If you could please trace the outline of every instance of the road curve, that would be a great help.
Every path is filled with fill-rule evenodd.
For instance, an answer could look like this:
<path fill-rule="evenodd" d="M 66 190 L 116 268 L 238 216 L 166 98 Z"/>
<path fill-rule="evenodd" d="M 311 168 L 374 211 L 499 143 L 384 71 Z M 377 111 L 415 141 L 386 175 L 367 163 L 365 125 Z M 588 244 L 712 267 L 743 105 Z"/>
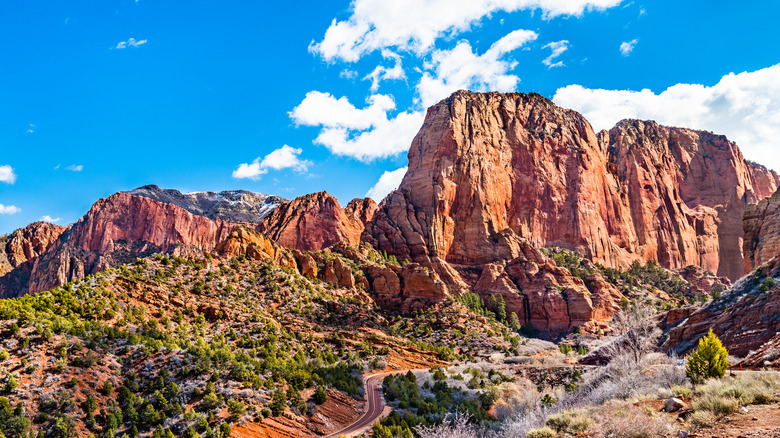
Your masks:
<path fill-rule="evenodd" d="M 384 409 L 384 405 L 383 390 L 381 384 L 384 378 L 389 375 L 399 373 L 400 371 L 375 374 L 364 378 L 364 385 L 367 402 L 365 411 L 361 417 L 354 423 L 323 438 L 336 438 L 342 435 L 348 436 L 362 431 L 367 428 L 372 426 L 376 420 L 380 417 Z"/>

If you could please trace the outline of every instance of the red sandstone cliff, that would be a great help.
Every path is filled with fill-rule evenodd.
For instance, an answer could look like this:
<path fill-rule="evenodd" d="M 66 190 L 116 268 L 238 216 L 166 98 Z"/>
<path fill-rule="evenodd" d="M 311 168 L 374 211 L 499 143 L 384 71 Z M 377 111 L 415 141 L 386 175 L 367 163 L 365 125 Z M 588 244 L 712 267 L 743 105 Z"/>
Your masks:
<path fill-rule="evenodd" d="M 745 256 L 744 269 L 747 272 L 759 266 L 774 257 L 780 255 L 780 190 L 773 195 L 759 202 L 748 206 L 743 216 L 744 244 L 744 252 Z"/>
<path fill-rule="evenodd" d="M 712 328 L 732 355 L 739 357 L 744 357 L 754 351 L 765 350 L 777 342 L 777 337 L 780 331 L 780 282 L 774 279 L 780 277 L 780 260 L 776 259 L 761 266 L 748 276 L 738 282 L 717 301 L 708 303 L 699 309 L 677 309 L 670 311 L 666 319 L 675 326 L 669 332 L 664 347 L 683 354 L 696 346 L 696 342 Z M 757 357 L 752 357 L 752 365 L 757 366 Z"/>
<path fill-rule="evenodd" d="M 93 273 L 155 253 L 189 254 L 210 251 L 221 241 L 226 238 L 235 224 L 219 220 L 213 220 L 193 214 L 178 206 L 124 193 L 117 193 L 95 203 L 88 213 L 70 228 L 43 254 L 34 260 L 27 289 L 18 294 L 33 293 L 50 289 Z"/>
<path fill-rule="evenodd" d="M 45 222 L 35 222 L 25 227 L 14 231 L 6 240 L 3 250 L 6 258 L 11 268 L 15 268 L 23 263 L 33 259 L 37 257 L 48 249 L 51 244 L 65 231 L 65 227 Z"/>
<path fill-rule="evenodd" d="M 324 249 L 338 242 L 343 241 L 353 245 L 358 243 L 365 226 L 365 222 L 371 219 L 377 209 L 376 203 L 369 198 L 351 201 L 346 209 L 342 209 L 337 199 L 325 192 L 320 192 L 299 197 L 293 200 L 280 205 L 260 224 L 260 231 L 279 244 L 291 248 L 304 251 Z"/>
<path fill-rule="evenodd" d="M 458 282 L 441 267 L 445 264 L 483 265 L 506 259 L 506 249 L 498 235 L 505 230 L 529 240 L 536 247 L 555 245 L 578 250 L 592 260 L 613 267 L 625 267 L 634 260 L 656 260 L 668 269 L 695 265 L 735 280 L 742 275 L 741 220 L 745 205 L 769 195 L 777 180 L 775 174 L 747 164 L 736 146 L 722 136 L 633 120 L 623 121 L 608 132 L 595 133 L 581 114 L 555 106 L 552 102 L 536 94 L 469 93 L 461 91 L 429 109 L 423 126 L 413 142 L 409 154 L 409 169 L 399 188 L 385 199 L 367 229 L 366 238 L 381 249 L 439 269 L 450 283 Z"/>

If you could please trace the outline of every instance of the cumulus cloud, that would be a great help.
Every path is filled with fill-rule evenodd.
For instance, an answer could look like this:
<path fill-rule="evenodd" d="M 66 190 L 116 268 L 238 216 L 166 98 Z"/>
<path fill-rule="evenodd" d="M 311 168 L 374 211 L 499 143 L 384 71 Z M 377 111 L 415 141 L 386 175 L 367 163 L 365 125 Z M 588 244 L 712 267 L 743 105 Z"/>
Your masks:
<path fill-rule="evenodd" d="M 301 148 L 294 148 L 288 145 L 283 145 L 282 147 L 273 151 L 261 159 L 260 157 L 256 158 L 252 163 L 242 163 L 238 167 L 232 174 L 233 178 L 240 179 L 246 178 L 256 180 L 270 169 L 276 170 L 291 169 L 297 172 L 305 172 L 312 163 L 307 160 L 301 160 L 299 155 L 303 152 Z"/>
<path fill-rule="evenodd" d="M 389 193 L 398 188 L 407 170 L 407 166 L 393 171 L 385 171 L 381 176 L 376 184 L 370 189 L 368 191 L 365 196 L 372 198 L 377 202 L 381 202 Z"/>
<path fill-rule="evenodd" d="M 341 128 L 361 130 L 369 129 L 381 121 L 387 119 L 387 112 L 396 108 L 392 96 L 379 94 L 371 95 L 368 100 L 368 106 L 362 109 L 356 108 L 346 97 L 336 98 L 332 94 L 316 91 L 308 92 L 303 101 L 288 114 L 297 125 L 314 126 L 321 125 L 330 128 Z"/>
<path fill-rule="evenodd" d="M 328 93 L 313 91 L 308 93 L 304 99 L 289 115 L 298 125 L 317 126 L 322 128 L 314 143 L 325 146 L 334 154 L 348 156 L 364 161 L 396 155 L 408 149 L 412 139 L 421 125 L 425 115 L 420 111 L 408 111 L 399 113 L 393 119 L 387 114 L 396 107 L 392 96 L 377 94 L 370 96 L 365 107 L 361 109 L 357 108 L 345 97 L 337 98 Z"/>
<path fill-rule="evenodd" d="M 402 59 L 399 55 L 385 49 L 381 51 L 383 58 L 395 60 L 393 67 L 387 67 L 379 65 L 370 73 L 363 80 L 372 80 L 371 91 L 374 92 L 378 91 L 379 85 L 382 80 L 398 80 L 406 78 L 405 72 L 402 66 Z"/>
<path fill-rule="evenodd" d="M 630 55 L 630 54 L 633 50 L 638 42 L 638 39 L 634 39 L 628 42 L 622 42 L 619 49 L 621 53 L 622 56 L 626 57 Z"/>
<path fill-rule="evenodd" d="M 541 48 L 545 49 L 549 48 L 551 50 L 551 54 L 541 62 L 545 65 L 550 69 L 556 67 L 561 67 L 565 65 L 562 61 L 554 62 L 554 60 L 562 55 L 568 48 L 569 41 L 565 40 L 560 41 L 552 42 L 545 45 Z"/>
<path fill-rule="evenodd" d="M 780 64 L 752 72 L 724 75 L 717 84 L 710 86 L 699 84 L 677 84 L 657 94 L 647 88 L 642 91 L 589 89 L 576 84 L 558 89 L 553 99 L 556 104 L 577 110 L 584 114 L 597 130 L 608 129 L 621 119 L 628 118 L 651 119 L 663 124 L 708 130 L 725 135 L 739 145 L 746 157 L 780 170 L 780 97 Z"/>
<path fill-rule="evenodd" d="M 9 184 L 14 184 L 17 177 L 13 169 L 10 165 L 0 165 L 0 181 Z"/>
<path fill-rule="evenodd" d="M 50 223 L 55 223 L 60 221 L 62 219 L 58 218 L 52 218 L 52 217 L 48 215 L 45 215 L 41 217 L 41 219 L 42 221 Z"/>
<path fill-rule="evenodd" d="M 431 60 L 425 63 L 425 71 L 417 87 L 420 101 L 425 108 L 460 89 L 470 89 L 476 91 L 514 91 L 519 80 L 516 75 L 507 73 L 517 65 L 516 61 L 505 60 L 504 56 L 538 37 L 534 31 L 520 29 L 513 31 L 494 43 L 483 55 L 475 54 L 468 41 L 461 41 L 452 50 L 436 50 L 431 55 Z"/>
<path fill-rule="evenodd" d="M 0 205 L 0 214 L 5 214 L 12 215 L 21 212 L 21 209 L 13 205 L 8 205 L 8 206 L 1 204 Z"/>
<path fill-rule="evenodd" d="M 392 47 L 421 54 L 430 50 L 438 38 L 469 30 L 483 18 L 497 12 L 512 12 L 522 10 L 541 10 L 545 19 L 561 16 L 579 16 L 588 10 L 603 10 L 620 4 L 621 0 L 411 0 L 353 0 L 350 17 L 342 21 L 334 19 L 320 42 L 311 42 L 310 51 L 318 54 L 328 61 L 340 60 L 353 62 L 374 51 Z"/>
<path fill-rule="evenodd" d="M 82 165 L 75 165 L 75 164 L 67 167 L 66 169 L 75 172 L 80 172 L 82 171 L 84 166 Z"/>
<path fill-rule="evenodd" d="M 131 47 L 136 47 L 136 48 L 147 43 L 148 39 L 136 40 L 134 38 L 130 38 L 126 41 L 122 41 L 117 44 L 114 48 L 117 49 L 123 49 Z"/>

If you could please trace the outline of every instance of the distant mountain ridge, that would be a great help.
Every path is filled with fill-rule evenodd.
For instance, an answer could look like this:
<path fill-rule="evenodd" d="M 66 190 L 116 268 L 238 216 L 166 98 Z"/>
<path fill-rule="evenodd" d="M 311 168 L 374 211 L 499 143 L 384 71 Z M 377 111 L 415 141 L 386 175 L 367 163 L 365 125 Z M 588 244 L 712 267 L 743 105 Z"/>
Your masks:
<path fill-rule="evenodd" d="M 218 192 L 197 192 L 183 193 L 175 189 L 163 189 L 155 185 L 148 185 L 126 192 L 131 195 L 149 198 L 157 201 L 176 205 L 194 214 L 206 217 L 210 219 L 218 219 L 236 222 L 259 223 L 277 207 L 288 200 L 278 196 L 256 193 L 243 190 L 234 190 Z"/>

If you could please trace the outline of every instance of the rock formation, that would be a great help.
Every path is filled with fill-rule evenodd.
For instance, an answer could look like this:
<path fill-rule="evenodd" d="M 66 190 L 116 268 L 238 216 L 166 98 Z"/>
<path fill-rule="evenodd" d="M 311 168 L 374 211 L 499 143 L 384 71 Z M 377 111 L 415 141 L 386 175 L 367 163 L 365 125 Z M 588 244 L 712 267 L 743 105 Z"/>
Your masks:
<path fill-rule="evenodd" d="M 296 261 L 292 254 L 287 250 L 277 245 L 265 236 L 246 226 L 240 225 L 233 228 L 233 229 L 224 241 L 220 242 L 214 249 L 216 253 L 222 257 L 229 257 L 246 256 L 254 260 L 266 260 L 275 262 L 283 267 L 296 267 Z"/>
<path fill-rule="evenodd" d="M 443 265 L 484 265 L 507 259 L 507 250 L 500 233 L 505 232 L 528 239 L 535 247 L 554 245 L 576 250 L 596 262 L 612 267 L 625 267 L 634 260 L 655 260 L 669 269 L 694 265 L 732 279 L 742 276 L 741 219 L 746 204 L 768 196 L 777 185 L 777 175 L 759 166 L 747 165 L 738 148 L 724 137 L 705 132 L 661 126 L 653 122 L 625 120 L 608 132 L 595 133 L 588 122 L 578 113 L 555 106 L 552 102 L 536 94 L 473 93 L 460 91 L 431 108 L 409 151 L 409 168 L 399 188 L 383 201 L 364 237 L 382 250 L 437 268 L 448 283 L 458 283 Z"/>
<path fill-rule="evenodd" d="M 687 308 L 671 310 L 666 318 L 665 325 L 671 326 L 664 347 L 680 354 L 685 353 L 696 347 L 697 340 L 708 333 L 710 327 L 717 334 L 730 354 L 741 358 L 771 342 L 780 332 L 780 277 L 780 260 L 774 259 L 738 282 L 717 301 L 710 302 L 698 309 Z"/>
<path fill-rule="evenodd" d="M 5 239 L 3 247 L 0 249 L 1 257 L 6 267 L 5 271 L 0 270 L 0 276 L 4 274 L 24 263 L 35 258 L 47 250 L 52 243 L 64 232 L 65 227 L 45 222 L 34 222 L 26 227 L 15 231 Z"/>
<path fill-rule="evenodd" d="M 365 220 L 370 220 L 377 208 L 375 203 L 371 199 L 353 200 L 346 209 L 342 209 L 337 199 L 326 192 L 320 192 L 299 197 L 281 205 L 261 223 L 260 230 L 280 245 L 303 251 L 318 250 L 326 248 L 338 242 L 344 241 L 354 245 L 358 243 L 365 226 Z"/>
<path fill-rule="evenodd" d="M 226 239 L 235 223 L 212 219 L 193 214 L 178 206 L 124 193 L 117 193 L 94 204 L 88 213 L 72 226 L 43 254 L 34 260 L 27 289 L 18 291 L 19 295 L 47 290 L 94 273 L 156 253 L 193 254 L 210 251 L 220 242 Z"/>
<path fill-rule="evenodd" d="M 161 202 L 176 205 L 194 214 L 213 219 L 218 219 L 235 222 L 258 223 L 267 216 L 279 205 L 287 201 L 281 197 L 239 190 L 216 192 L 201 192 L 183 193 L 174 189 L 162 189 L 155 185 L 148 185 L 126 192 L 131 195 L 149 198 Z"/>
<path fill-rule="evenodd" d="M 745 256 L 744 269 L 746 273 L 780 254 L 780 190 L 770 197 L 762 200 L 756 204 L 749 205 L 745 211 L 743 220 L 744 240 L 744 252 Z"/>

